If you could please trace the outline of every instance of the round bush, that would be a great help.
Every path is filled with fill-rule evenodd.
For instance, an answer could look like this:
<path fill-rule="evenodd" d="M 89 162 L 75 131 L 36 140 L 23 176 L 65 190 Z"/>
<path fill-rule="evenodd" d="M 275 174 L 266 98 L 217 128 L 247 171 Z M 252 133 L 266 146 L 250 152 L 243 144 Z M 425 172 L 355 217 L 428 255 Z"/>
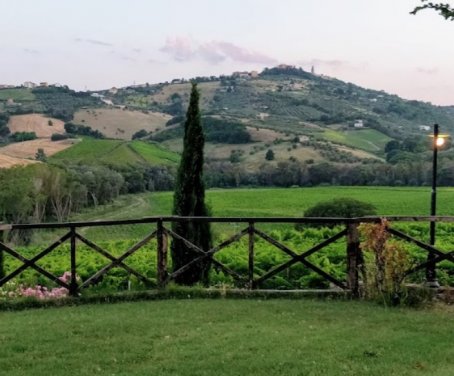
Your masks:
<path fill-rule="evenodd" d="M 332 200 L 321 202 L 307 209 L 304 214 L 304 217 L 319 217 L 350 218 L 367 216 L 376 215 L 376 207 L 369 203 L 350 198 L 337 198 Z M 295 228 L 299 230 L 304 228 L 303 224 L 296 224 Z"/>

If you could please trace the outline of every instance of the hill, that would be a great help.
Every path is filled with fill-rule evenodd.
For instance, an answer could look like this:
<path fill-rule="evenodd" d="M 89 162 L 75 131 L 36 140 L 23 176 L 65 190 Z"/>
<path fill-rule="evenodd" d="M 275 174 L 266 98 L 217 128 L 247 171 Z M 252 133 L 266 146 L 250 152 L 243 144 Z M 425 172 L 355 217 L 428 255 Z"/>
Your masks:
<path fill-rule="evenodd" d="M 201 105 L 206 135 L 206 159 L 208 163 L 226 163 L 249 172 L 263 170 L 264 163 L 277 167 L 279 163 L 291 161 L 307 165 L 327 162 L 338 167 L 388 161 L 394 163 L 413 161 L 424 163 L 430 158 L 429 137 L 432 123 L 440 123 L 443 132 L 454 133 L 454 107 L 433 106 L 429 103 L 402 99 L 386 92 L 367 89 L 333 78 L 312 74 L 292 66 L 282 65 L 256 74 L 237 72 L 229 76 L 196 77 L 201 94 Z M 113 90 L 103 90 L 96 92 L 77 92 L 65 87 L 43 87 L 32 89 L 19 88 L 0 90 L 0 110 L 9 115 L 12 129 L 35 129 L 42 132 L 45 125 L 27 126 L 26 121 L 31 117 L 38 119 L 38 115 L 17 115 L 29 111 L 39 112 L 62 121 L 87 126 L 109 138 L 126 141 L 139 131 L 144 130 L 142 141 L 152 140 L 174 154 L 181 151 L 184 117 L 189 97 L 190 82 L 180 79 L 169 82 L 131 86 Z M 119 146 L 116 165 L 141 160 L 135 153 L 132 146 Z M 391 140 L 397 140 L 398 147 L 390 153 L 384 148 Z M 264 156 L 271 148 L 275 158 L 268 162 Z M 452 152 L 442 152 L 440 158 L 452 158 Z M 98 153 L 86 149 L 86 156 Z M 74 156 L 78 159 L 79 151 L 75 151 Z"/>

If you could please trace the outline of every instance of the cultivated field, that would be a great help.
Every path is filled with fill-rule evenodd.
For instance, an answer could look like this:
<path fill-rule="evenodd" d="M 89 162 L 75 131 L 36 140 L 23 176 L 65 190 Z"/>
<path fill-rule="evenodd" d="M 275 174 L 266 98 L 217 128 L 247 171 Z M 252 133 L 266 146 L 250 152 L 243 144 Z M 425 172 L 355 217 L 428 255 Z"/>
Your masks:
<path fill-rule="evenodd" d="M 17 158 L 2 154 L 1 155 L 2 149 L 1 147 L 0 149 L 0 168 L 10 168 L 14 166 L 20 165 L 22 166 L 34 163 L 37 163 L 37 161 L 24 159 L 22 158 Z"/>
<path fill-rule="evenodd" d="M 429 310 L 389 309 L 362 302 L 294 300 L 274 300 L 177 300 L 82 306 L 0 313 L 0 330 L 2 341 L 0 364 L 3 373 L 8 376 L 31 375 L 38 376 L 78 374 L 83 375 L 271 375 L 331 375 L 375 376 L 429 375 L 452 376 L 454 368 L 454 348 L 451 343 L 454 329 L 453 312 L 449 307 Z"/>
<path fill-rule="evenodd" d="M 321 135 L 327 140 L 344 144 L 349 146 L 367 151 L 372 153 L 376 153 L 384 150 L 386 143 L 390 141 L 391 138 L 373 129 L 361 129 L 357 130 L 341 131 L 327 130 Z"/>
<path fill-rule="evenodd" d="M 57 133 L 64 133 L 64 122 L 58 119 L 47 117 L 41 114 L 28 114 L 24 115 L 15 115 L 11 117 L 8 123 L 8 126 L 11 132 L 11 133 L 20 132 L 35 132 L 38 138 L 50 138 L 52 134 Z M 48 125 L 50 120 L 52 125 Z"/>
<path fill-rule="evenodd" d="M 37 139 L 28 141 L 13 143 L 1 148 L 0 149 L 0 154 L 1 154 L 17 158 L 27 159 L 31 158 L 34 159 L 36 153 L 39 148 L 42 148 L 47 156 L 51 156 L 76 144 L 81 140 L 77 139 L 69 139 L 57 141 L 52 141 L 49 139 Z"/>
<path fill-rule="evenodd" d="M 142 129 L 144 129 L 149 132 L 154 132 L 165 127 L 165 123 L 172 117 L 166 114 L 153 112 L 145 113 L 138 111 L 133 111 L 117 109 L 101 109 L 85 109 L 77 111 L 74 116 L 73 123 L 89 126 L 93 129 L 99 131 L 107 137 L 116 139 L 131 140 L 133 134 Z"/>
<path fill-rule="evenodd" d="M 75 163 L 103 163 L 115 166 L 125 166 L 143 162 L 159 165 L 175 165 L 179 160 L 179 155 L 170 151 L 164 149 L 156 144 L 139 141 L 108 140 L 86 138 L 76 145 L 53 156 L 53 160 L 64 161 Z"/>

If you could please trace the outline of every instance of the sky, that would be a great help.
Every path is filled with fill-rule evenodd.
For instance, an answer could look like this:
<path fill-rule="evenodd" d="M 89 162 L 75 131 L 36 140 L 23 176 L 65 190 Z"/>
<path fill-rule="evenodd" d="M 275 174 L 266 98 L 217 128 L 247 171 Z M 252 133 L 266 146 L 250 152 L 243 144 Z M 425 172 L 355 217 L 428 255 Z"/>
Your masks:
<path fill-rule="evenodd" d="M 445 20 L 433 11 L 426 10 L 413 17 L 409 13 L 421 0 L 76 0 L 0 0 L 0 84 L 21 84 L 26 81 L 65 84 L 77 90 L 96 90 L 134 84 L 163 82 L 176 78 L 229 74 L 235 71 L 257 70 L 283 63 L 299 66 L 309 71 L 313 65 L 316 73 L 334 77 L 368 88 L 387 91 L 407 99 L 417 99 L 440 105 L 454 105 L 454 53 L 451 42 L 454 31 L 454 22 Z"/>

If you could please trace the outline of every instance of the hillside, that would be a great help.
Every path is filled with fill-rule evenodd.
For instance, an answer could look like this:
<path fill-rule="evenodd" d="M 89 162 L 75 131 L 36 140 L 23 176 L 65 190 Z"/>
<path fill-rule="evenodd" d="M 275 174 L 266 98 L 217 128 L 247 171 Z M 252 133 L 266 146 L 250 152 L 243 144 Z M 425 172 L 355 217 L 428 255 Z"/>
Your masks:
<path fill-rule="evenodd" d="M 68 149 L 54 155 L 50 161 L 80 164 L 96 164 L 100 163 L 118 168 L 140 164 L 162 165 L 167 166 L 173 166 L 177 164 L 179 160 L 179 155 L 167 150 L 156 144 L 139 141 L 103 140 L 99 140 L 88 138 L 84 138 L 81 142 Z"/>
<path fill-rule="evenodd" d="M 414 158 L 406 152 L 418 152 L 418 158 L 429 156 L 430 148 L 423 145 L 430 135 L 431 125 L 436 122 L 440 124 L 443 132 L 454 133 L 454 107 L 441 107 L 418 101 L 402 99 L 395 95 L 364 88 L 332 78 L 311 74 L 299 68 L 284 65 L 252 75 L 241 71 L 228 76 L 196 77 L 201 94 L 201 105 L 206 133 L 206 158 L 208 162 L 225 162 L 240 165 L 248 171 L 258 171 L 265 162 L 265 155 L 271 148 L 275 159 L 266 163 L 273 165 L 289 160 L 307 164 L 327 162 L 339 164 L 366 163 L 373 161 L 384 161 L 390 157 L 385 152 L 385 146 L 391 140 L 415 142 L 422 146 L 418 148 L 402 146 L 403 154 L 394 160 Z M 50 133 L 63 133 L 62 124 L 69 121 L 102 133 L 105 138 L 128 141 L 139 131 L 144 130 L 142 140 L 152 140 L 171 152 L 181 152 L 183 131 L 182 126 L 189 97 L 190 82 L 174 79 L 171 83 L 150 84 L 100 91 L 95 93 L 77 92 L 65 87 L 41 87 L 33 89 L 18 88 L 0 90 L 0 112 L 11 116 L 8 125 L 12 132 L 34 130 L 39 137 L 50 137 Z M 115 151 L 119 164 L 143 159 L 133 157 L 134 151 L 125 144 Z M 77 150 L 64 155 L 74 155 L 77 160 L 82 153 Z M 83 161 L 94 152 L 87 149 Z M 43 114 L 23 114 L 32 111 Z M 50 119 L 54 126 L 45 125 Z M 106 159 L 96 157 L 101 163 Z"/>
<path fill-rule="evenodd" d="M 27 114 L 23 115 L 17 115 L 11 116 L 8 123 L 8 127 L 12 133 L 21 132 L 34 132 L 38 138 L 50 138 L 52 134 L 57 133 L 61 134 L 65 132 L 64 127 L 64 122 L 61 120 L 49 117 L 44 116 L 41 114 Z"/>
<path fill-rule="evenodd" d="M 156 113 L 145 111 L 130 111 L 125 109 L 111 108 L 95 108 L 91 109 L 81 109 L 74 114 L 73 122 L 77 124 L 83 124 L 99 131 L 107 137 L 117 139 L 130 140 L 135 133 L 143 129 L 149 132 L 155 132 L 165 127 L 166 122 L 170 120 L 172 116 L 162 113 Z"/>

